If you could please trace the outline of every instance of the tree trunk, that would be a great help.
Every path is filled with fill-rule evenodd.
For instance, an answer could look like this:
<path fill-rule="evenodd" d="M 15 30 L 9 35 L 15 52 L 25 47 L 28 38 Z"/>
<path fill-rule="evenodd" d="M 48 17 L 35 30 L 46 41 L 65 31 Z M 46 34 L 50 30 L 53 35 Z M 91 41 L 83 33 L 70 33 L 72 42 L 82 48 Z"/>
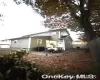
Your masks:
<path fill-rule="evenodd" d="M 88 39 L 88 41 L 89 41 L 95 38 L 96 37 L 96 33 L 94 32 L 92 27 L 91 24 L 90 20 L 91 12 L 91 4 L 90 0 L 88 0 L 87 6 L 88 7 L 84 8 L 84 4 L 86 4 L 85 1 L 86 0 L 80 0 L 80 10 L 81 14 L 80 21 L 81 26 L 83 27 L 85 32 Z"/>
<path fill-rule="evenodd" d="M 91 54 L 95 62 L 96 67 L 97 65 L 96 69 L 96 73 L 99 74 L 100 72 L 100 49 L 99 51 L 100 47 L 100 38 L 96 39 L 96 34 L 93 29 L 90 21 L 91 13 L 91 0 L 88 0 L 87 7 L 86 9 L 84 6 L 85 3 L 86 5 L 85 0 L 80 0 L 80 8 L 81 16 L 80 21 L 81 25 L 84 29 L 85 32 L 88 39 L 88 42 L 90 43 L 88 43 Z"/>

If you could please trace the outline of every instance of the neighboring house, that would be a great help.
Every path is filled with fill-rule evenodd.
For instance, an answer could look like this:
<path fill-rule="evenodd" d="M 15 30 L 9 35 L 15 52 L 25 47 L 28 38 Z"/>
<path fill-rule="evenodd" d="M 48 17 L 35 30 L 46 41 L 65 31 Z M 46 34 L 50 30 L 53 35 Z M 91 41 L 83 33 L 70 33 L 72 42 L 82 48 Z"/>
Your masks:
<path fill-rule="evenodd" d="M 47 47 L 47 44 L 51 42 L 55 42 L 56 46 L 62 46 L 64 50 L 71 48 L 72 48 L 72 40 L 69 34 L 66 29 L 57 29 L 55 30 L 51 30 L 44 32 L 37 33 L 24 36 L 16 38 L 10 39 L 11 40 L 11 44 L 10 48 L 19 49 L 26 49 L 30 50 L 30 49 L 38 47 L 38 46 Z"/>
<path fill-rule="evenodd" d="M 72 45 L 73 43 L 73 48 L 75 48 L 79 47 L 80 49 L 84 49 L 88 48 L 88 45 L 86 41 L 85 42 L 80 40 L 81 41 L 73 41 Z"/>
<path fill-rule="evenodd" d="M 1 40 L 0 43 L 0 48 L 10 48 L 10 42 L 11 44 L 10 40 Z"/>

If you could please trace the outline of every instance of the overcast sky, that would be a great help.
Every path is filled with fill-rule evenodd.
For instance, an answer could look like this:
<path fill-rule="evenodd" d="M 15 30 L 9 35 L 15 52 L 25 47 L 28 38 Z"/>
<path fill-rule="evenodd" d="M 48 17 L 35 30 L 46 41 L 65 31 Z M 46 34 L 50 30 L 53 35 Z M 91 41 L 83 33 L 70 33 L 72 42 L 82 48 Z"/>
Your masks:
<path fill-rule="evenodd" d="M 24 4 L 25 3 L 18 5 L 17 5 L 12 1 L 14 0 L 0 0 L 0 14 L 1 12 L 4 16 L 2 19 L 5 21 L 0 21 L 0 39 L 4 39 L 9 38 L 17 37 L 28 34 L 39 32 L 43 31 L 47 30 L 49 30 L 45 28 L 42 24 L 43 18 L 33 10 L 32 9 L 31 7 Z"/>
<path fill-rule="evenodd" d="M 13 2 L 13 0 L 0 0 L 0 13 L 4 15 L 4 17 L 2 17 L 3 21 L 0 21 L 0 40 L 5 39 L 11 38 L 18 37 L 29 34 L 40 32 L 47 31 L 48 29 L 44 27 L 42 23 L 43 19 L 42 17 L 33 10 L 32 9 L 31 7 L 24 4 L 25 3 L 18 5 Z M 76 35 L 73 31 L 71 34 L 71 37 L 72 35 L 74 40 L 76 39 Z"/>

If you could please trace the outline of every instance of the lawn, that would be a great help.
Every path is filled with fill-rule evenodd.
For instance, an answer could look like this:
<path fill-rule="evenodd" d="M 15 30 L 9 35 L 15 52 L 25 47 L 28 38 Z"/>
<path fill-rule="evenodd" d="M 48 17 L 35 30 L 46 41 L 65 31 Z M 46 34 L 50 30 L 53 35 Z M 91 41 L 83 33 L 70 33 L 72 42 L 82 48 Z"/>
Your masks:
<path fill-rule="evenodd" d="M 94 64 L 94 62 L 90 54 L 90 53 L 87 52 L 83 50 L 68 50 L 68 51 L 61 53 L 50 53 L 36 52 L 32 52 L 28 55 L 24 57 L 25 60 L 31 62 L 31 63 L 35 63 L 38 64 L 41 69 L 48 72 L 55 73 L 60 73 L 58 72 L 63 73 L 67 73 L 65 72 L 70 73 L 70 72 L 73 73 L 90 73 L 95 71 L 90 67 Z"/>
<path fill-rule="evenodd" d="M 9 54 L 16 51 L 15 50 L 11 50 L 7 49 L 5 50 L 0 50 L 0 54 L 1 58 L 0 59 L 2 63 L 0 63 L 1 64 L 3 65 L 1 66 L 0 67 L 1 71 L 0 74 L 1 72 L 4 76 L 2 77 L 6 78 L 6 80 L 13 80 L 13 79 L 17 80 L 17 75 L 20 79 L 21 78 L 21 80 L 26 80 L 23 78 L 28 78 L 27 77 L 27 76 L 24 77 L 20 77 L 19 73 L 23 72 L 22 73 L 22 74 L 28 75 L 30 71 L 32 73 L 31 76 L 32 77 L 28 77 L 31 80 L 35 79 L 34 78 L 41 80 L 44 80 L 39 78 L 41 78 L 41 74 L 52 74 L 50 75 L 57 74 L 70 74 L 68 75 L 75 74 L 93 74 L 98 76 L 98 79 L 94 79 L 97 80 L 99 80 L 99 77 L 99 75 L 97 75 L 97 74 L 97 69 L 95 69 L 99 66 L 96 66 L 92 57 L 90 53 L 83 50 L 68 50 L 64 52 L 60 53 L 55 53 L 39 52 L 30 52 L 29 54 L 25 55 L 24 56 L 23 52 L 17 52 L 17 54 L 18 56 L 22 54 L 23 56 L 22 58 L 18 59 L 16 59 L 16 54 L 15 57 L 12 56 L 12 59 L 10 56 L 13 54 Z M 16 73 L 16 71 L 14 71 L 14 75 L 15 73 L 16 75 L 14 78 L 12 74 L 9 74 L 13 72 L 13 68 L 15 70 L 19 70 L 20 68 L 20 71 Z M 5 56 L 3 59 L 2 55 L 6 55 L 6 54 L 10 55 L 9 57 Z M 8 67 L 9 64 L 7 63 L 11 63 L 9 61 L 13 62 L 10 65 L 14 67 Z M 2 69 L 6 70 L 5 71 L 5 72 L 2 72 Z M 8 76 L 8 75 L 12 75 L 9 77 L 4 77 L 7 76 Z M 10 70 L 10 73 L 7 72 Z M 5 76 L 5 73 L 8 74 L 6 75 Z M 24 70 L 25 72 L 22 71 Z M 100 72 L 99 70 L 98 72 Z M 1 80 L 3 80 L 2 78 Z M 5 64 L 6 63 L 8 64 Z M 8 66 L 5 66 L 6 65 Z M 3 66 L 5 67 L 2 67 Z"/>

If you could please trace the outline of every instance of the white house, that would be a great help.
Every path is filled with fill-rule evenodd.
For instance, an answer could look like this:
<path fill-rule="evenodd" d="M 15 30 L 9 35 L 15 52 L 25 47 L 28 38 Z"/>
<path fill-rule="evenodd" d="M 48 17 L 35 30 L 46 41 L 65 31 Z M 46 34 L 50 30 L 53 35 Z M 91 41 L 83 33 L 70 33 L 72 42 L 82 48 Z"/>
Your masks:
<path fill-rule="evenodd" d="M 11 41 L 9 40 L 0 40 L 0 48 L 10 48 Z"/>
<path fill-rule="evenodd" d="M 79 40 L 80 41 L 74 41 L 72 42 L 73 48 L 75 48 L 79 47 L 81 49 L 87 49 L 88 47 L 87 41 L 83 41 Z"/>
<path fill-rule="evenodd" d="M 72 40 L 67 30 L 65 29 L 57 29 L 55 30 L 51 30 L 44 32 L 42 32 L 34 34 L 26 35 L 21 37 L 9 39 L 10 41 L 11 39 L 11 43 L 10 48 L 17 49 L 25 49 L 29 50 L 33 48 L 35 48 L 39 46 L 43 47 L 47 47 L 47 44 L 51 42 L 52 43 L 56 45 L 54 46 L 62 46 L 64 50 L 74 47 L 72 45 Z"/>

